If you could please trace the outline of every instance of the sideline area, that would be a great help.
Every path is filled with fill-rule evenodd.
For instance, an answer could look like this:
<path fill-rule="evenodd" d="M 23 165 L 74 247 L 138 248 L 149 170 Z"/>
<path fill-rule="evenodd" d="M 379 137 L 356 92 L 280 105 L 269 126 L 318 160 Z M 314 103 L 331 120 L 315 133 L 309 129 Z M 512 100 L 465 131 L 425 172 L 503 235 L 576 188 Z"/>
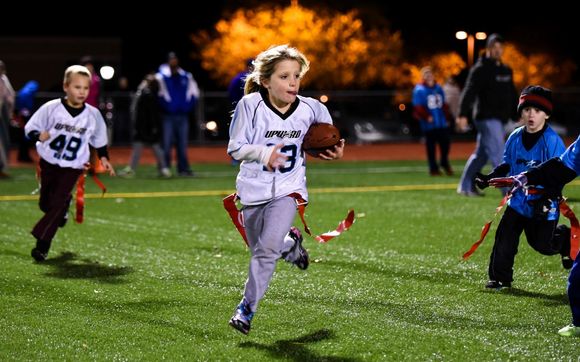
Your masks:
<path fill-rule="evenodd" d="M 405 142 L 401 143 L 366 144 L 364 145 L 348 144 L 343 161 L 398 161 L 421 160 L 426 159 L 425 145 L 420 142 Z M 226 152 L 226 144 L 221 145 L 209 146 L 190 146 L 188 149 L 189 163 L 229 163 L 230 159 Z M 475 142 L 454 142 L 451 146 L 450 154 L 449 156 L 451 160 L 466 160 L 475 148 Z M 110 150 L 111 159 L 114 165 L 126 165 L 129 161 L 131 150 L 131 146 L 112 146 Z M 154 164 L 155 160 L 151 149 L 145 147 L 141 160 L 141 164 Z M 19 163 L 16 158 L 17 154 L 17 150 L 13 149 L 10 153 L 10 163 L 11 167 L 16 167 L 30 165 Z M 36 152 L 31 150 L 31 156 L 36 159 Z M 321 160 L 310 158 L 308 159 L 316 162 L 325 162 Z"/>

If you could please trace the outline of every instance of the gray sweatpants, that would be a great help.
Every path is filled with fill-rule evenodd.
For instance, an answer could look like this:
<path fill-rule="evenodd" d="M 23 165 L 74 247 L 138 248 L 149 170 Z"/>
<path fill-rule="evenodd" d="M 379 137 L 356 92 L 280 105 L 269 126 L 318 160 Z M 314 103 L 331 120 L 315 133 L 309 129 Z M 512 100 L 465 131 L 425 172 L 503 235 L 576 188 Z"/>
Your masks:
<path fill-rule="evenodd" d="M 248 278 L 245 285 L 244 296 L 252 312 L 256 312 L 259 302 L 264 295 L 275 270 L 277 260 L 281 258 L 282 253 L 289 251 L 294 245 L 294 240 L 287 236 L 296 214 L 296 202 L 294 198 L 286 196 L 261 205 L 244 207 L 243 212 L 245 229 L 252 256 L 250 261 Z M 288 255 L 285 260 L 292 261 L 294 256 Z"/>

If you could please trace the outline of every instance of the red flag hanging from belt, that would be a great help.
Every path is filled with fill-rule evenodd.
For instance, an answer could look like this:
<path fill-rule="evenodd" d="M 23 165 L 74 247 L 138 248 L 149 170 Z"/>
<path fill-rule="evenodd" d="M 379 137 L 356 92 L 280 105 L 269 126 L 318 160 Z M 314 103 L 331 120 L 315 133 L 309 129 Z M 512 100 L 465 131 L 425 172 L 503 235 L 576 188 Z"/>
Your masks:
<path fill-rule="evenodd" d="M 247 246 L 249 247 L 243 223 L 243 213 L 237 208 L 236 203 L 238 199 L 237 194 L 233 193 L 223 199 L 223 204 L 237 230 L 239 231 Z M 319 235 L 313 236 L 319 243 L 325 243 L 346 231 L 352 226 L 355 221 L 355 217 L 354 210 L 349 210 L 346 218 L 339 223 L 336 229 Z M 296 201 L 298 213 L 304 226 L 304 229 L 306 233 L 312 236 L 311 231 L 306 222 L 304 214 L 307 203 L 299 193 L 293 193 L 288 196 L 295 198 Z"/>
<path fill-rule="evenodd" d="M 489 231 L 491 225 L 503 207 L 506 203 L 510 195 L 508 192 L 502 199 L 499 204 L 496 208 L 495 212 L 491 220 L 488 221 L 482 228 L 481 232 L 480 237 L 471 247 L 468 251 L 463 254 L 463 260 L 466 260 L 474 253 L 484 240 Z"/>
<path fill-rule="evenodd" d="M 85 182 L 86 174 L 84 171 L 79 178 L 77 182 L 76 195 L 76 200 L 75 204 L 76 208 L 75 221 L 79 224 L 83 222 L 84 218 L 84 213 L 85 197 L 84 199 L 85 191 Z M 101 180 L 97 176 L 93 171 L 92 176 L 93 180 L 102 191 L 102 197 L 106 193 L 107 189 Z"/>
<path fill-rule="evenodd" d="M 579 250 L 580 244 L 580 223 L 573 211 L 566 202 L 566 198 L 562 197 L 559 203 L 559 209 L 562 215 L 568 219 L 570 223 L 571 232 L 570 233 L 570 256 L 572 260 L 575 260 Z M 463 254 L 463 260 L 467 260 L 477 249 L 484 240 L 489 230 L 492 223 L 507 201 L 510 194 L 504 196 L 498 206 L 492 219 L 483 226 L 479 240 L 475 242 L 467 252 Z M 531 188 L 527 191 L 531 193 L 541 193 L 541 189 Z"/>

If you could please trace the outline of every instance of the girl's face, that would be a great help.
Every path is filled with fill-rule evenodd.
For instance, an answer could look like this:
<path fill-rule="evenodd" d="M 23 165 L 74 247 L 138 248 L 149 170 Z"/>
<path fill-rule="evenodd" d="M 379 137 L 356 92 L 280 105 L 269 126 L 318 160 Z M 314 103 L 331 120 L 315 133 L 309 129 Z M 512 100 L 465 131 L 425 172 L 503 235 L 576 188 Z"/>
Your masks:
<path fill-rule="evenodd" d="M 525 107 L 521 112 L 521 117 L 524 124 L 528 133 L 535 133 L 543 129 L 547 118 L 549 118 L 544 111 L 537 108 L 531 107 Z"/>
<path fill-rule="evenodd" d="M 64 84 L 63 88 L 66 94 L 67 103 L 74 108 L 81 108 L 89 93 L 90 79 L 86 75 L 78 74 L 72 74 L 70 78 L 69 82 Z"/>
<path fill-rule="evenodd" d="M 270 102 L 277 108 L 282 111 L 285 111 L 296 99 L 300 86 L 300 73 L 301 69 L 299 61 L 286 59 L 277 63 L 274 68 L 274 72 L 269 79 L 263 80 L 263 86 L 268 90 Z"/>

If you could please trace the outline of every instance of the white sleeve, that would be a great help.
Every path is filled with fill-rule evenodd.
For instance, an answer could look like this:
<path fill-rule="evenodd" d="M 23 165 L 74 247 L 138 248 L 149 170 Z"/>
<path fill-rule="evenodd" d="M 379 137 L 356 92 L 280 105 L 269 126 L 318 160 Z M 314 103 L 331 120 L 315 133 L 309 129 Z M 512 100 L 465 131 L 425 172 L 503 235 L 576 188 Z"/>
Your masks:
<path fill-rule="evenodd" d="M 254 143 L 255 132 L 252 122 L 253 114 L 255 110 L 248 99 L 242 98 L 236 106 L 230 126 L 230 138 L 227 151 L 230 156 L 239 161 L 255 161 L 267 165 L 275 146 L 268 146 L 264 144 Z"/>
<path fill-rule="evenodd" d="M 327 107 L 322 103 L 318 101 L 315 104 L 318 106 L 316 110 L 316 112 L 317 122 L 322 123 L 326 123 L 333 124 L 333 121 Z"/>
<path fill-rule="evenodd" d="M 187 73 L 188 82 L 186 98 L 188 100 L 194 97 L 195 99 L 199 99 L 200 95 L 200 90 L 197 83 L 193 77 L 191 73 Z"/>
<path fill-rule="evenodd" d="M 96 109 L 91 109 L 91 113 L 95 118 L 95 130 L 93 134 L 90 138 L 89 143 L 95 148 L 100 148 L 106 146 L 108 143 L 107 131 L 107 127 L 103 117 L 100 112 Z"/>
<path fill-rule="evenodd" d="M 256 145 L 246 144 L 237 150 L 229 154 L 234 158 L 239 161 L 256 161 L 264 165 L 267 165 L 271 155 L 274 150 L 275 146 Z"/>

